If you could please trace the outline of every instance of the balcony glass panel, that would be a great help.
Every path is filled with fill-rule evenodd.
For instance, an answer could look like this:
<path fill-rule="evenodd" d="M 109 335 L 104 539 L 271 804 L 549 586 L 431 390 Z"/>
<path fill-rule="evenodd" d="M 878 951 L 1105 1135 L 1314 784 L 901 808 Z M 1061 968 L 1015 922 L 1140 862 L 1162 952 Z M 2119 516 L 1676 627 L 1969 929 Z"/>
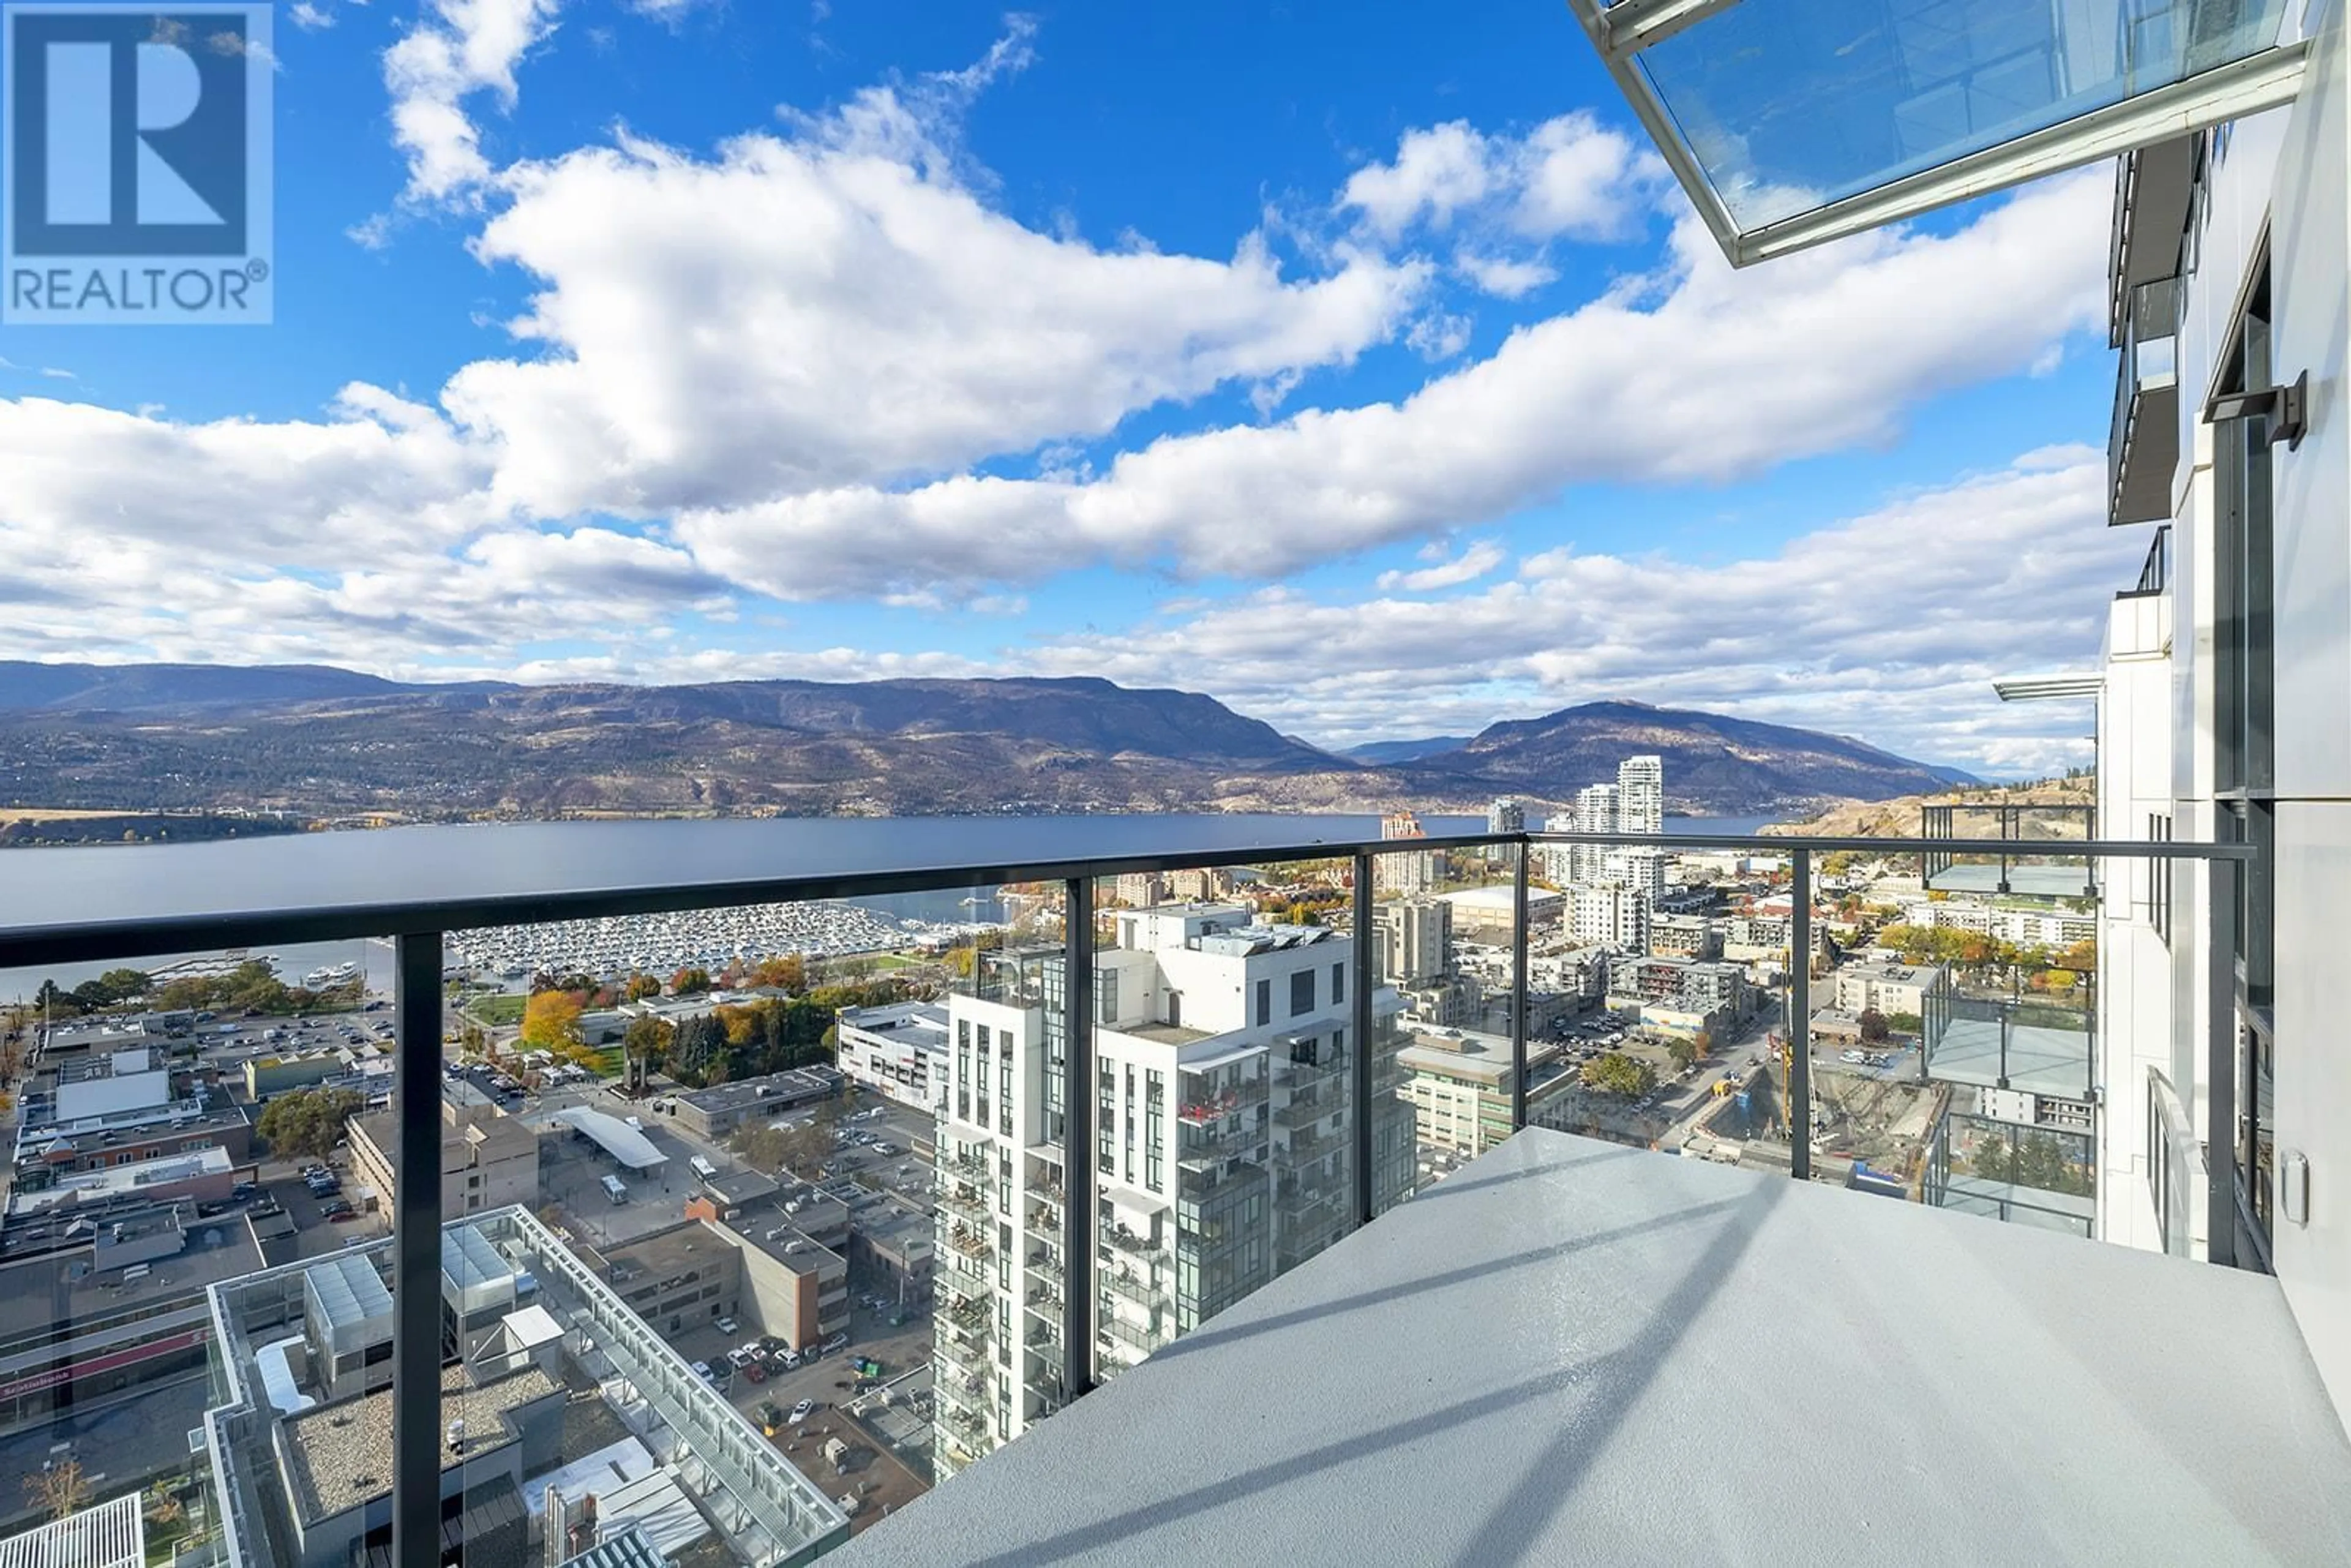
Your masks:
<path fill-rule="evenodd" d="M 1721 7 L 1631 57 L 1638 91 L 1650 96 L 1695 168 L 1701 205 L 1717 203 L 1742 236 L 2069 122 L 2082 121 L 2140 96 L 2260 55 L 2279 41 L 2283 0 L 2212 6 L 2177 0 L 2095 0 L 2052 5 L 2038 0 L 1745 0 Z M 1588 30 L 1601 29 L 1597 0 L 1574 0 Z"/>
<path fill-rule="evenodd" d="M 2083 901 L 2096 897 L 2094 871 L 2085 857 L 2063 853 L 2064 842 L 2094 837 L 2096 815 L 2084 788 L 2081 800 L 2021 804 L 1944 804 L 1921 807 L 1921 836 L 1926 839 L 1959 839 L 2013 842 L 2013 852 L 1927 852 L 1924 859 L 1925 885 L 1936 892 L 2011 895 L 2037 899 Z"/>

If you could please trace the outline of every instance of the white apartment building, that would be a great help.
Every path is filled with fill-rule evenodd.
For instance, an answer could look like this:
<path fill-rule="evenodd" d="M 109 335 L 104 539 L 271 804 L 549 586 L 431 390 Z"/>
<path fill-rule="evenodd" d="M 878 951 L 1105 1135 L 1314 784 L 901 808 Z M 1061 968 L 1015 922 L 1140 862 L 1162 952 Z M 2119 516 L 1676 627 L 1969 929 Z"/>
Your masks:
<path fill-rule="evenodd" d="M 1933 967 L 1899 965 L 1850 965 L 1837 970 L 1834 977 L 1833 1005 L 1841 1012 L 1857 1016 L 1870 1009 L 1889 1016 L 1899 1014 L 1923 1015 L 1927 995 L 1934 987 L 1941 971 Z"/>
<path fill-rule="evenodd" d="M 1107 1378 L 1340 1238 L 1349 1226 L 1353 1160 L 1348 1066 L 1353 1050 L 1353 938 L 1332 928 L 1263 925 L 1236 905 L 1183 904 L 1114 913 L 1113 943 L 1098 950 L 1093 981 L 1101 1259 L 1097 1368 Z M 1063 1228 L 1059 1016 L 1063 959 L 1055 950 L 987 954 L 972 994 L 951 997 L 951 1091 L 940 1131 L 940 1302 L 935 1340 L 935 1460 L 947 1475 L 1058 1408 Z M 1412 1178 L 1411 1112 L 1390 1093 L 1380 1102 L 1395 1109 L 1374 1131 L 1374 1185 L 1382 1191 L 1407 1191 Z M 1384 1029 L 1399 1010 L 1394 991 L 1375 991 L 1374 1012 Z"/>
<path fill-rule="evenodd" d="M 1487 816 L 1488 832 L 1497 834 L 1520 832 L 1524 831 L 1526 819 L 1522 803 L 1512 798 L 1499 798 L 1490 802 Z"/>
<path fill-rule="evenodd" d="M 1938 902 L 1920 897 L 1901 901 L 1902 923 L 1919 926 L 1959 929 L 1985 935 L 2014 946 L 2060 948 L 2097 937 L 2099 918 L 2095 914 L 2041 906 L 1999 906 L 1960 897 Z"/>
<path fill-rule="evenodd" d="M 1629 758 L 1619 765 L 1617 781 L 1617 831 L 1625 834 L 1662 832 L 1664 813 L 1662 758 L 1655 754 Z"/>
<path fill-rule="evenodd" d="M 1576 943 L 1624 949 L 1645 949 L 1650 902 L 1646 891 L 1619 883 L 1603 883 L 1590 885 L 1579 884 L 1569 890 L 1568 925 Z"/>
<path fill-rule="evenodd" d="M 1617 785 L 1602 783 L 1585 787 L 1576 793 L 1573 821 L 1574 830 L 1586 832 L 1613 832 L 1620 831 L 1620 803 Z M 1587 844 L 1570 845 L 1568 882 L 1594 883 L 1603 878 L 1602 861 L 1608 846 Z"/>
<path fill-rule="evenodd" d="M 1602 881 L 1618 883 L 1640 891 L 1653 906 L 1666 895 L 1667 868 L 1671 856 L 1663 850 L 1605 847 L 1601 857 Z"/>
<path fill-rule="evenodd" d="M 914 1001 L 875 1007 L 843 1009 L 836 1016 L 836 1064 L 849 1079 L 934 1116 L 943 1113 L 948 1090 L 947 1051 L 949 1016 L 946 1008 L 935 1003 Z"/>

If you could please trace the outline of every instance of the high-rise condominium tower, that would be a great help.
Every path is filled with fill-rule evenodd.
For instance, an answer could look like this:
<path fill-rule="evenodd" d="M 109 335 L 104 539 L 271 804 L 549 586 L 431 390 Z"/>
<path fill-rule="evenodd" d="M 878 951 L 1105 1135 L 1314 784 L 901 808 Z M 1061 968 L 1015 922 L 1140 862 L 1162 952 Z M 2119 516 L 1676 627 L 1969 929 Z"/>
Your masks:
<path fill-rule="evenodd" d="M 1663 830 L 1663 789 L 1662 758 L 1655 755 L 1631 757 L 1619 765 L 1617 781 L 1617 831 L 1627 833 L 1657 833 Z"/>
<path fill-rule="evenodd" d="M 1259 924 L 1240 906 L 1189 904 L 1115 912 L 1113 941 L 1097 951 L 1093 983 L 1094 1083 L 1065 1086 L 1064 960 L 1061 948 L 981 952 L 970 992 L 949 998 L 951 1080 L 939 1136 L 939 1307 L 935 1335 L 935 1460 L 949 1475 L 1059 1406 L 1062 1293 L 1091 1282 L 1068 1277 L 1065 1257 L 1065 1092 L 1095 1095 L 1096 1212 L 1095 1375 L 1107 1378 L 1339 1239 L 1352 1225 L 1353 1124 L 1350 1095 L 1355 982 L 1353 937 L 1332 928 Z M 1374 1196 L 1382 1207 L 1410 1190 L 1415 1163 L 1411 1106 L 1395 1097 L 1393 1061 L 1374 1061 Z M 1373 992 L 1375 1040 L 1385 1039 L 1401 1003 L 1383 987 Z"/>

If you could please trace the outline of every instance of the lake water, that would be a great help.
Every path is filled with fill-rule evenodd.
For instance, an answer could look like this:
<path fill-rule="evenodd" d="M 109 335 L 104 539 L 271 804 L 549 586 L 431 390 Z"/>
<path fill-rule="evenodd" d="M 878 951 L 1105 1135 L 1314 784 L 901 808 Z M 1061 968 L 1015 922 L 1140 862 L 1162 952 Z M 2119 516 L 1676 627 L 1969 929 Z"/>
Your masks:
<path fill-rule="evenodd" d="M 1259 813 L 1011 817 L 441 824 L 173 846 L 100 846 L 0 851 L 0 876 L 14 919 L 63 924 L 145 915 L 448 896 L 455 888 L 486 895 L 560 892 L 640 882 L 722 881 L 822 870 L 843 873 L 880 866 L 1034 863 L 1061 854 L 1092 857 L 1153 852 L 1174 842 L 1210 850 L 1352 841 L 1378 836 L 1376 815 Z M 379 941 L 279 945 L 266 949 L 287 979 L 347 962 L 360 965 L 373 988 L 390 988 L 392 950 Z M 996 916 L 992 885 L 862 897 L 855 902 L 899 917 L 949 924 Z M 46 975 L 68 988 L 113 967 L 111 963 L 0 972 L 0 998 L 28 997 Z M 1667 831 L 1748 835 L 1775 818 L 1667 818 Z M 1423 824 L 1434 835 L 1483 832 L 1483 816 L 1426 815 Z M 209 954 L 175 954 L 137 959 L 139 968 Z"/>

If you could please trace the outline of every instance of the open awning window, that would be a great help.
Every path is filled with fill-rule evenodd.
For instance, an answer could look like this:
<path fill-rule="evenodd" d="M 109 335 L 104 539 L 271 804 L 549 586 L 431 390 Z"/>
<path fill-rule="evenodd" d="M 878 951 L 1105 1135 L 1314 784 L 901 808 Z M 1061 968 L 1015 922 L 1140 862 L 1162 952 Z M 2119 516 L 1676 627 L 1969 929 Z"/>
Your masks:
<path fill-rule="evenodd" d="M 1627 98 L 1734 265 L 1750 263 L 2290 101 L 2299 83 L 2305 47 L 2288 20 L 2289 0 L 1569 0 Z"/>

